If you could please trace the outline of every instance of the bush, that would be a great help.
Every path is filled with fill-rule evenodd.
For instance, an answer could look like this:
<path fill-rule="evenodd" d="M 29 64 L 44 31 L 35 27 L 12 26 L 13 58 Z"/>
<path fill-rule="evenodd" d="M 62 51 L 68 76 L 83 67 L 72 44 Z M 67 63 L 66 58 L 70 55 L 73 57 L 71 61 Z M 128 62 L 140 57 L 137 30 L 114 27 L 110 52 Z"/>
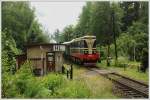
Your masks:
<path fill-rule="evenodd" d="M 118 67 L 122 67 L 127 66 L 128 61 L 127 58 L 123 57 L 119 57 L 116 65 Z"/>
<path fill-rule="evenodd" d="M 51 92 L 51 94 L 54 94 L 57 88 L 59 88 L 62 83 L 63 83 L 63 79 L 62 75 L 58 74 L 50 74 L 44 77 L 43 78 L 42 82 L 45 88 L 49 89 Z"/>
<path fill-rule="evenodd" d="M 36 80 L 35 77 L 31 78 L 27 83 L 27 84 L 24 94 L 28 99 L 29 97 L 32 98 L 38 96 L 40 91 L 43 91 L 44 88 L 43 87 L 41 83 L 41 82 Z"/>
<path fill-rule="evenodd" d="M 10 75 L 12 74 L 7 73 L 3 73 L 2 78 L 2 98 L 9 98 L 17 96 L 15 95 L 18 94 L 16 90 L 16 88 L 14 84 L 13 78 L 14 77 Z"/>
<path fill-rule="evenodd" d="M 52 92 L 50 90 L 44 87 L 42 87 L 41 90 L 37 90 L 40 91 L 36 94 L 35 98 L 51 98 L 52 96 L 50 92 Z"/>
<path fill-rule="evenodd" d="M 89 97 L 89 91 L 88 89 L 84 83 L 80 81 L 71 81 L 64 78 L 63 75 L 59 74 L 51 73 L 43 77 L 35 77 L 33 74 L 32 76 L 31 65 L 29 62 L 26 62 L 25 64 L 21 66 L 20 70 L 19 70 L 14 74 L 16 75 L 10 75 L 4 74 L 3 79 L 3 93 L 2 91 L 3 97 L 12 98 L 50 98 L 67 97 L 72 97 L 80 98 Z"/>

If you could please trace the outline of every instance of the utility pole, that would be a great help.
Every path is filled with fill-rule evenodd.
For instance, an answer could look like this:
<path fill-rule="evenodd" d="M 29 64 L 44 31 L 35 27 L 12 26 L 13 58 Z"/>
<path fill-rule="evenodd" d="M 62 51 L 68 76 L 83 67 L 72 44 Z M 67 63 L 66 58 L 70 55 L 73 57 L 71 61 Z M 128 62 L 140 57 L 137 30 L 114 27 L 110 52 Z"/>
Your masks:
<path fill-rule="evenodd" d="M 134 62 L 135 60 L 135 42 L 134 44 Z"/>
<path fill-rule="evenodd" d="M 107 46 L 107 66 L 110 66 L 110 43 L 108 39 L 107 42 L 108 43 Z"/>
<path fill-rule="evenodd" d="M 115 64 L 116 64 L 118 56 L 117 53 L 117 49 L 116 38 L 115 25 L 115 14 L 113 9 L 112 13 L 111 17 L 112 15 L 112 23 L 113 35 L 115 48 Z"/>

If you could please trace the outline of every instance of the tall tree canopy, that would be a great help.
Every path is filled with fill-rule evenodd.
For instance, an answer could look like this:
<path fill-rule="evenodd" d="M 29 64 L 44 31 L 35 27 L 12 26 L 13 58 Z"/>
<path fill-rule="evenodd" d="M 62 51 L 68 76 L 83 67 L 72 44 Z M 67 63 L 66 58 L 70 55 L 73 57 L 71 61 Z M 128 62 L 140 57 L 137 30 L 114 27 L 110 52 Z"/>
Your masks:
<path fill-rule="evenodd" d="M 2 71 L 5 72 L 11 72 L 12 69 L 15 68 L 15 55 L 22 53 L 25 50 L 24 45 L 28 43 L 36 43 L 49 42 L 49 39 L 45 32 L 42 28 L 41 26 L 36 19 L 35 12 L 34 14 L 34 9 L 31 8 L 29 2 L 2 2 Z"/>
<path fill-rule="evenodd" d="M 77 23 L 73 28 L 69 26 L 66 26 L 62 32 L 60 32 L 60 37 L 59 35 L 61 42 L 63 42 L 68 41 L 74 38 L 80 37 L 86 35 L 95 35 L 97 39 L 97 44 L 99 44 L 102 48 L 106 48 L 107 44 L 109 49 L 109 44 L 111 50 L 110 55 L 114 57 L 114 53 L 116 56 L 117 52 L 113 52 L 118 50 L 119 56 L 125 56 L 129 58 L 131 60 L 136 60 L 141 61 L 142 57 L 142 52 L 147 50 L 148 52 L 148 2 L 140 2 L 136 1 L 130 2 L 112 2 L 104 1 L 106 2 L 101 2 L 95 1 L 97 2 L 87 2 L 85 6 L 82 9 L 82 11 L 80 15 L 79 14 L 79 19 Z M 116 44 L 117 48 L 116 49 L 114 45 L 115 43 L 115 39 L 117 43 Z M 107 49 L 102 53 L 106 53 Z M 115 35 L 116 39 L 114 36 Z"/>
<path fill-rule="evenodd" d="M 12 36 L 16 42 L 17 48 L 22 49 L 23 49 L 24 44 L 25 44 L 30 41 L 27 40 L 33 41 L 32 40 L 36 42 L 48 42 L 48 39 L 40 39 L 42 38 L 46 38 L 46 37 L 40 25 L 35 18 L 34 10 L 32 9 L 31 8 L 29 2 L 2 2 L 2 31 L 4 31 L 6 29 L 10 31 L 10 33 L 8 34 L 12 35 Z M 39 39 L 35 39 L 33 38 L 34 36 L 32 35 L 37 35 L 34 37 Z"/>

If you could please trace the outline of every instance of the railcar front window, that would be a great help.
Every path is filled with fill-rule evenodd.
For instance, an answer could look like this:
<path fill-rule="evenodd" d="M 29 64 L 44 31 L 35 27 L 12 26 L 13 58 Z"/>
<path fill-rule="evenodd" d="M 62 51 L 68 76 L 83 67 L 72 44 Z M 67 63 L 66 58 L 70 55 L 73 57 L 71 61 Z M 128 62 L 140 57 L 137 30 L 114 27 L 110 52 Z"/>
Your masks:
<path fill-rule="evenodd" d="M 84 39 L 84 48 L 88 48 L 86 41 Z"/>

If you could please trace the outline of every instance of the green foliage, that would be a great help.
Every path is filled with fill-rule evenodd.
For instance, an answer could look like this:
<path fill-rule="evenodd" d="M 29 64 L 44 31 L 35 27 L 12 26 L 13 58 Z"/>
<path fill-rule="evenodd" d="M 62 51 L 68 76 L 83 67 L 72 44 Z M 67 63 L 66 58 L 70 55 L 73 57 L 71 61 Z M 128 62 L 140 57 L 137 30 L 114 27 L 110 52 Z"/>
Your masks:
<path fill-rule="evenodd" d="M 58 90 L 58 94 L 60 94 L 57 96 L 61 97 L 74 98 L 88 98 L 90 95 L 90 91 L 87 87 L 85 83 L 82 81 L 70 81 L 65 84 L 67 85 L 63 85 L 63 87 Z"/>
<path fill-rule="evenodd" d="M 35 98 L 40 97 L 38 96 L 42 94 L 40 94 L 42 90 L 43 92 L 45 88 L 43 88 L 43 86 L 41 82 L 36 79 L 37 78 L 32 77 L 26 85 L 27 85 L 25 90 L 24 93 L 25 98 Z M 48 95 L 48 90 L 47 93 Z"/>
<path fill-rule="evenodd" d="M 128 59 L 124 57 L 119 57 L 116 65 L 115 63 L 115 59 L 113 62 L 113 66 L 120 67 L 125 68 L 123 67 L 128 67 Z"/>
<path fill-rule="evenodd" d="M 85 6 L 83 7 L 82 12 L 79 17 L 79 20 L 77 24 L 74 28 L 71 27 L 68 29 L 69 26 L 64 29 L 59 39 L 63 42 L 68 41 L 74 38 L 82 36 L 89 34 L 91 35 L 95 35 L 97 39 L 97 44 L 99 44 L 101 49 L 101 58 L 107 58 L 108 51 L 106 45 L 110 45 L 110 56 L 114 57 L 115 51 L 115 47 L 113 44 L 114 40 L 113 35 L 114 35 L 113 30 L 112 17 L 113 17 L 112 13 L 114 12 L 114 30 L 116 34 L 117 42 L 117 46 L 118 56 L 128 57 L 131 60 L 135 60 L 140 61 L 142 56 L 142 52 L 143 48 L 147 48 L 148 50 L 148 2 L 100 2 L 96 1 L 98 2 L 87 2 Z M 67 31 L 70 30 L 72 31 Z"/>
<path fill-rule="evenodd" d="M 129 60 L 125 58 L 122 58 L 121 56 L 122 61 L 128 64 L 125 70 L 124 71 L 124 67 L 120 66 L 116 67 L 115 65 L 114 67 L 114 59 L 113 59 L 111 64 L 109 65 L 112 65 L 108 67 L 107 68 L 106 63 L 107 65 L 106 60 L 101 61 L 101 63 L 96 64 L 101 68 L 113 70 L 111 69 L 116 70 L 117 70 L 117 72 L 128 77 L 130 77 L 134 79 L 140 80 L 148 83 L 149 81 L 149 73 L 147 69 L 145 73 L 140 73 L 142 72 L 138 71 L 138 67 L 140 64 L 140 62 L 134 62 Z"/>
<path fill-rule="evenodd" d="M 40 42 L 48 42 L 48 41 L 44 33 L 41 28 L 41 26 L 35 18 L 34 10 L 32 9 L 31 8 L 29 2 L 2 2 L 2 31 L 5 31 L 7 29 L 9 30 L 9 34 L 12 36 L 16 43 L 17 48 L 22 50 L 24 49 L 23 45 L 27 43 L 33 41 L 37 43 Z M 36 35 L 34 38 L 33 35 L 36 34 Z M 43 39 L 44 38 L 46 39 Z"/>
<path fill-rule="evenodd" d="M 146 48 L 145 47 L 142 51 L 142 62 L 141 60 L 142 64 L 141 69 L 142 72 L 146 72 L 146 71 L 148 67 L 148 49 Z"/>
<path fill-rule="evenodd" d="M 19 51 L 16 47 L 16 43 L 12 36 L 11 37 L 10 31 L 6 30 L 5 29 L 3 33 L 2 31 L 2 73 L 7 72 L 11 72 L 12 74 L 12 70 L 15 70 L 15 58 L 14 57 L 15 55 L 20 53 L 20 49 Z"/>
<path fill-rule="evenodd" d="M 27 32 L 30 27 L 30 25 L 34 17 L 33 12 L 34 11 L 30 9 L 28 2 L 2 2 L 2 19 L 3 17 L 2 22 L 2 32 L 4 29 L 8 29 L 11 30 L 11 33 L 10 33 L 15 40 L 17 45 L 17 47 L 21 47 L 22 48 L 21 46 L 26 42 L 26 36 Z M 24 16 L 25 15 L 27 16 Z"/>
<path fill-rule="evenodd" d="M 60 41 L 60 33 L 58 29 L 56 29 L 56 31 L 54 33 L 55 37 L 54 35 L 54 38 L 58 44 Z"/>
<path fill-rule="evenodd" d="M 31 62 L 26 62 L 25 64 L 21 66 L 21 68 L 14 74 L 16 75 L 12 75 L 8 73 L 3 75 L 2 79 L 2 94 L 3 98 L 50 98 L 67 97 L 75 97 L 82 98 L 87 97 L 89 96 L 89 92 L 86 85 L 81 82 L 74 81 L 72 82 L 68 80 L 67 80 L 60 74 L 51 73 L 45 76 L 41 77 L 35 77 L 32 73 L 32 64 L 29 63 Z"/>
<path fill-rule="evenodd" d="M 15 55 L 21 53 L 21 50 L 24 50 L 24 44 L 29 43 L 42 43 L 49 42 L 49 37 L 45 34 L 49 32 L 47 32 L 42 30 L 42 28 L 38 21 L 35 18 L 34 9 L 31 9 L 29 2 L 2 2 L 2 97 L 5 98 L 53 98 L 63 97 L 78 98 L 85 98 L 90 96 L 89 90 L 85 84 L 81 81 L 69 81 L 65 79 L 62 75 L 53 73 L 43 77 L 34 77 L 32 74 L 32 65 L 28 62 L 23 65 L 20 70 L 14 73 L 15 67 Z M 56 31 L 54 37 L 57 42 L 61 42 L 70 41 L 71 39 L 85 35 L 96 35 L 98 43 L 102 46 L 96 48 L 100 49 L 101 59 L 107 59 L 107 45 L 110 45 L 110 56 L 114 58 L 114 51 L 112 25 L 112 12 L 114 12 L 115 26 L 115 30 L 117 38 L 117 49 L 119 56 L 117 66 L 122 67 L 124 63 L 129 63 L 128 60 L 136 60 L 142 62 L 142 68 L 141 70 L 145 71 L 148 66 L 148 2 L 117 2 L 113 3 L 107 2 L 87 2 L 83 8 L 81 14 L 80 14 L 78 23 L 74 26 L 72 25 L 66 26 L 62 32 Z M 144 74 L 139 73 L 134 70 L 130 71 L 130 70 L 123 73 L 128 74 L 137 78 L 140 77 L 141 79 L 146 76 L 146 81 L 149 78 Z M 111 63 L 112 66 L 116 65 L 113 59 Z M 103 61 L 102 64 L 106 64 Z"/>
<path fill-rule="evenodd" d="M 73 39 L 73 36 L 74 34 L 73 33 L 74 32 L 74 29 L 72 25 L 66 26 L 63 31 L 59 36 L 61 37 L 58 37 L 60 39 L 60 42 L 65 42 L 65 41 L 69 41 Z M 57 38 L 57 37 L 54 37 Z M 56 35 L 55 35 L 56 36 Z"/>
<path fill-rule="evenodd" d="M 24 44 L 26 44 L 28 40 L 30 41 L 34 40 L 34 42 L 44 42 L 48 41 L 48 36 L 44 34 L 41 28 L 41 26 L 35 18 L 34 11 L 30 6 L 28 2 L 2 2 L 2 89 L 3 87 L 2 93 L 3 97 L 24 97 L 24 93 L 32 76 L 31 71 L 32 70 L 26 67 L 31 66 L 27 64 L 25 64 L 15 75 L 15 68 L 16 64 L 15 55 L 22 53 L 22 50 L 24 50 Z M 35 38 L 32 37 L 34 37 L 31 31 L 36 32 Z"/>
<path fill-rule="evenodd" d="M 47 76 L 43 78 L 43 81 L 44 87 L 50 90 L 53 95 L 54 93 L 58 87 L 61 87 L 59 86 L 63 83 L 63 79 L 62 75 L 56 74 L 51 74 L 47 75 Z"/>
<path fill-rule="evenodd" d="M 93 7 L 91 2 L 87 2 L 85 6 L 82 8 L 82 12 L 80 16 L 79 17 L 79 21 L 77 27 L 76 25 L 77 29 L 74 31 L 79 32 L 77 30 L 79 26 L 80 28 L 80 33 L 75 33 L 79 35 L 77 37 L 87 34 L 90 32 L 90 25 L 91 21 L 90 23 L 91 17 L 91 11 L 92 11 L 91 7 Z"/>
<path fill-rule="evenodd" d="M 112 15 L 111 14 L 113 10 L 115 13 L 115 29 L 116 33 L 120 33 L 121 20 L 123 13 L 121 8 L 120 8 L 118 3 L 114 3 L 110 4 L 110 2 L 87 2 L 85 6 L 83 7 L 82 12 L 79 17 L 79 20 L 76 26 L 72 27 L 72 25 L 68 26 L 65 28 L 64 29 L 62 33 L 61 31 L 61 35 L 59 39 L 63 42 L 68 41 L 74 38 L 80 37 L 84 35 L 95 35 L 99 44 L 100 42 L 103 45 L 107 43 L 108 37 L 110 41 L 112 38 L 112 23 L 111 19 Z M 57 37 L 59 35 L 56 35 L 56 39 Z"/>
<path fill-rule="evenodd" d="M 121 33 L 121 34 L 117 39 L 117 49 L 119 56 L 122 56 L 127 58 L 132 61 L 134 60 L 139 61 L 143 60 L 142 59 L 142 52 L 144 48 L 148 50 L 148 33 L 145 32 L 147 32 L 145 24 L 144 24 L 140 22 L 134 22 L 132 26 L 128 27 L 128 28 L 127 32 L 123 33 Z M 115 56 L 115 52 L 114 48 L 115 49 L 113 44 L 111 44 L 110 47 L 110 52 L 111 50 L 110 54 L 112 58 L 113 57 Z M 104 46 L 100 47 L 104 49 L 101 50 L 104 51 L 106 55 L 107 53 L 107 47 L 102 47 Z M 106 58 L 107 55 L 103 56 Z"/>

